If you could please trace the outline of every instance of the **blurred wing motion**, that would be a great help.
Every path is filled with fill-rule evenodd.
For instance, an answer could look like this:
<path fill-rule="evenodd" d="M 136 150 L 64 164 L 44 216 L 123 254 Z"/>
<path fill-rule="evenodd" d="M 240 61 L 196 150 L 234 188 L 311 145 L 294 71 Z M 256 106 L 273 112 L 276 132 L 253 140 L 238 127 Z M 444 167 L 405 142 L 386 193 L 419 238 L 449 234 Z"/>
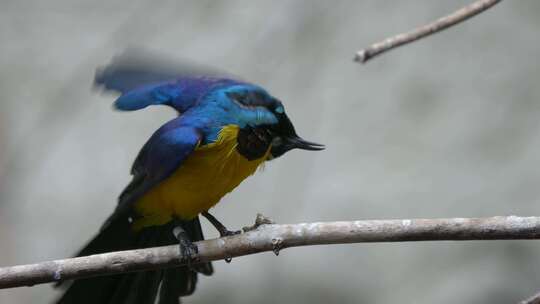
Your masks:
<path fill-rule="evenodd" d="M 103 87 L 108 90 L 124 93 L 128 91 L 147 84 L 168 81 L 175 79 L 186 78 L 203 77 L 240 79 L 233 75 L 215 68 L 186 60 L 181 60 L 174 58 L 169 58 L 165 55 L 138 48 L 131 48 L 126 50 L 121 54 L 113 57 L 112 62 L 106 66 L 97 70 L 95 78 L 95 85 Z"/>
<path fill-rule="evenodd" d="M 94 81 L 96 86 L 104 88 L 105 90 L 117 92 L 122 94 L 114 103 L 115 108 L 124 111 L 130 111 L 142 109 L 150 105 L 166 105 L 175 108 L 179 113 L 183 113 L 197 102 L 201 96 L 216 86 L 229 84 L 244 83 L 235 77 L 225 72 L 196 63 L 168 58 L 145 50 L 132 48 L 113 58 L 112 62 L 105 67 L 97 70 Z"/>

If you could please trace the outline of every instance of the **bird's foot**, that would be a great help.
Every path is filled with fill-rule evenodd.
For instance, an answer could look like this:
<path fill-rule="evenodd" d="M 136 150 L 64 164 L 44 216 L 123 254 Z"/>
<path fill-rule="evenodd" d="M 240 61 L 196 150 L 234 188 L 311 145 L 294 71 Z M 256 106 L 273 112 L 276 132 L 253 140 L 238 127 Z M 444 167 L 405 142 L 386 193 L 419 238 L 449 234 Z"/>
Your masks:
<path fill-rule="evenodd" d="M 185 230 L 182 227 L 178 226 L 173 229 L 173 233 L 179 243 L 180 254 L 181 261 L 186 263 L 189 268 L 195 271 L 192 266 L 193 263 L 196 259 L 198 253 L 198 249 L 196 245 L 192 243 L 187 234 Z"/>
<path fill-rule="evenodd" d="M 220 235 L 220 237 L 232 236 L 233 235 L 239 234 L 243 231 L 240 230 L 234 231 L 229 230 L 216 218 L 212 215 L 207 212 L 202 212 L 202 214 L 218 231 Z"/>
<path fill-rule="evenodd" d="M 225 237 L 235 235 L 242 233 L 243 232 L 239 230 L 237 231 L 233 231 L 229 230 L 216 218 L 212 215 L 206 211 L 201 213 L 218 231 L 220 235 L 220 237 Z M 224 260 L 228 263 L 232 262 L 232 257 L 228 257 Z"/>
<path fill-rule="evenodd" d="M 254 225 L 246 227 L 243 227 L 242 230 L 244 232 L 252 231 L 258 229 L 260 226 L 268 224 L 275 224 L 275 222 L 269 218 L 259 213 L 258 213 L 256 217 L 256 219 Z"/>

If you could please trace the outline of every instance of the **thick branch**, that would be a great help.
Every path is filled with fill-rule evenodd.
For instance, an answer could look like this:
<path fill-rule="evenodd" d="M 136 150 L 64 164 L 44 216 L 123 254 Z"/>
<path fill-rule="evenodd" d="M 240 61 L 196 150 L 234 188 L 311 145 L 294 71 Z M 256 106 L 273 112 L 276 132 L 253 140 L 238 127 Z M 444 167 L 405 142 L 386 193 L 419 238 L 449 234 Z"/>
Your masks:
<path fill-rule="evenodd" d="M 479 0 L 447 16 L 441 18 L 431 23 L 415 29 L 406 33 L 402 33 L 379 42 L 357 52 L 353 61 L 364 63 L 374 57 L 392 49 L 417 40 L 438 32 L 464 21 L 488 9 L 501 1 L 502 0 Z"/>
<path fill-rule="evenodd" d="M 402 242 L 406 241 L 467 240 L 540 239 L 540 217 L 527 217 L 505 216 L 486 218 L 416 219 L 392 220 L 370 220 L 343 222 L 327 222 L 279 225 L 275 224 L 264 224 L 253 230 L 238 235 L 196 242 L 199 252 L 195 257 L 196 261 L 211 261 L 268 251 L 278 254 L 279 250 L 290 247 L 327 244 L 361 243 L 368 242 Z M 180 255 L 178 245 L 168 246 L 93 255 L 85 257 L 51 261 L 34 264 L 0 268 L 0 288 L 7 288 L 89 277 L 177 266 L 183 265 L 184 261 Z"/>

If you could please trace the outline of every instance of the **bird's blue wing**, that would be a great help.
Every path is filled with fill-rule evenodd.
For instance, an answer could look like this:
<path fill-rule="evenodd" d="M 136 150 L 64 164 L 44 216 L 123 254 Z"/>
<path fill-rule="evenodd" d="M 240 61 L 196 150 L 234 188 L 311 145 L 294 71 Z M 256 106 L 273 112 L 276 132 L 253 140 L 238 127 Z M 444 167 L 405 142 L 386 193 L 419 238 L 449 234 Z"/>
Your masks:
<path fill-rule="evenodd" d="M 234 80 L 222 78 L 215 78 L 200 76 L 202 77 L 188 77 L 171 80 L 164 82 L 153 83 L 140 86 L 121 95 L 114 103 L 116 109 L 124 111 L 131 111 L 141 109 L 151 105 L 166 105 L 172 107 L 180 113 L 183 113 L 200 101 L 201 97 L 207 93 L 218 87 L 230 85 L 239 84 L 240 82 Z"/>
<path fill-rule="evenodd" d="M 118 209 L 128 209 L 132 204 L 149 190 L 168 177 L 179 168 L 187 157 L 195 150 L 202 138 L 202 136 L 198 130 L 192 127 L 182 124 L 181 118 L 177 118 L 170 121 L 155 132 L 139 153 L 132 168 L 133 180 L 120 195 Z"/>
<path fill-rule="evenodd" d="M 115 102 L 115 107 L 120 110 L 129 111 L 141 109 L 151 105 L 167 105 L 174 108 L 181 114 L 195 104 L 200 97 L 213 88 L 217 86 L 238 83 L 243 83 L 230 74 L 198 64 L 176 60 L 140 49 L 129 49 L 120 55 L 113 58 L 112 62 L 105 67 L 97 70 L 94 82 L 96 86 L 104 88 L 105 90 L 117 92 L 122 94 Z"/>

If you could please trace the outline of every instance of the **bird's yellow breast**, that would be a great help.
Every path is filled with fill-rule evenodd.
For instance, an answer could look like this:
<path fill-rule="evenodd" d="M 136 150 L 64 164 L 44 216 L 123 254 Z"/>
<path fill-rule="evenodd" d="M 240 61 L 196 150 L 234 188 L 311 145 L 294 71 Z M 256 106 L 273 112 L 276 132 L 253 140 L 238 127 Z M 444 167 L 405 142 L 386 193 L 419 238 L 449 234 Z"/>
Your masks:
<path fill-rule="evenodd" d="M 165 224 L 174 217 L 185 219 L 192 219 L 202 212 L 207 210 L 217 204 L 221 198 L 240 184 L 244 179 L 253 174 L 256 169 L 268 158 L 269 148 L 264 156 L 258 159 L 249 161 L 245 157 L 238 153 L 236 147 L 239 128 L 234 125 L 228 125 L 221 130 L 216 142 L 198 147 L 172 175 L 149 191 L 135 203 L 135 209 L 142 217 L 135 222 L 134 227 L 136 229 L 148 226 Z"/>

